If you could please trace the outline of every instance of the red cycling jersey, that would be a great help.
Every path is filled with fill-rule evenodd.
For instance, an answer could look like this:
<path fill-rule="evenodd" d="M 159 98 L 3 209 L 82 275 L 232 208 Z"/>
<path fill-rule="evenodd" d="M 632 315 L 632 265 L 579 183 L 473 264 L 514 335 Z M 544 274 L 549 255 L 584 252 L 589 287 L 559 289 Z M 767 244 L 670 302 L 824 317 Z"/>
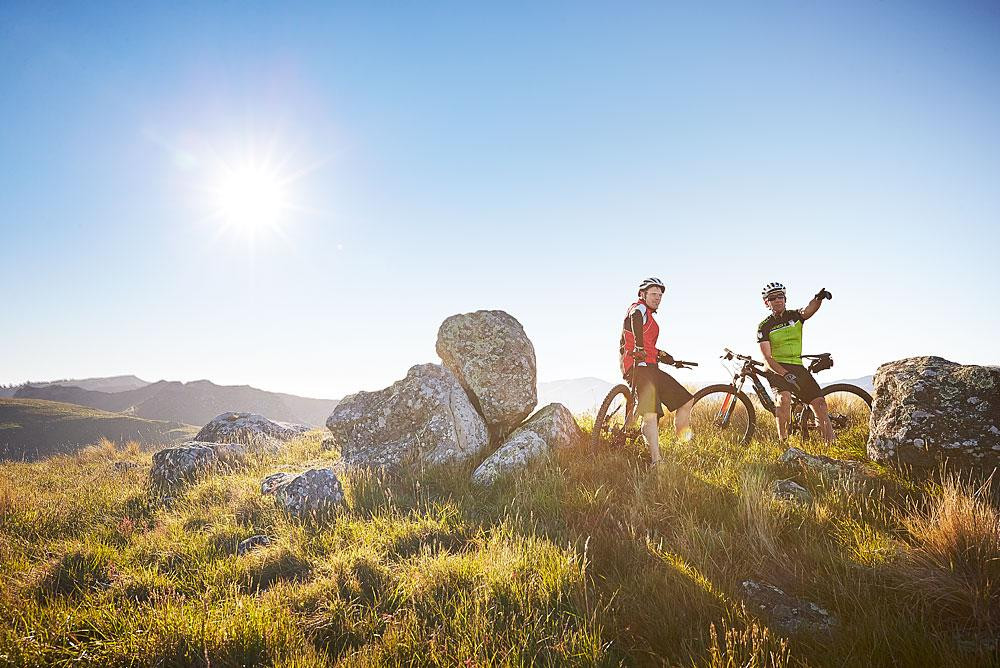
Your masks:
<path fill-rule="evenodd" d="M 635 336 L 631 330 L 630 321 L 632 312 L 640 305 L 645 307 L 645 319 L 642 330 L 642 346 L 645 352 L 645 359 L 639 361 L 655 366 L 657 361 L 657 354 L 656 343 L 660 328 L 653 317 L 653 313 L 643 301 L 639 300 L 631 305 L 626 314 L 621 343 L 621 367 L 623 375 L 629 373 L 635 362 L 632 356 L 632 351 L 636 346 Z"/>

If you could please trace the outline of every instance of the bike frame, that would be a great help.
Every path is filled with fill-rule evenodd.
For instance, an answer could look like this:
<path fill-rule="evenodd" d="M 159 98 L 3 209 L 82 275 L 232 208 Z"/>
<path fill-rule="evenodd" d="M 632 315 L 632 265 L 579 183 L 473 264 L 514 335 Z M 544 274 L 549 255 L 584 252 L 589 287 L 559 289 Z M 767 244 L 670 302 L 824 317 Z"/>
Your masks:
<path fill-rule="evenodd" d="M 718 417 L 720 425 L 724 427 L 728 425 L 735 407 L 737 394 L 741 392 L 748 378 L 750 378 L 755 394 L 764 408 L 772 414 L 776 414 L 776 405 L 774 399 L 765 387 L 753 362 L 749 360 L 744 360 L 742 367 L 734 376 L 730 385 L 732 392 L 726 399 L 720 409 Z M 808 405 L 792 392 L 792 413 L 794 414 L 800 406 L 804 408 Z"/>

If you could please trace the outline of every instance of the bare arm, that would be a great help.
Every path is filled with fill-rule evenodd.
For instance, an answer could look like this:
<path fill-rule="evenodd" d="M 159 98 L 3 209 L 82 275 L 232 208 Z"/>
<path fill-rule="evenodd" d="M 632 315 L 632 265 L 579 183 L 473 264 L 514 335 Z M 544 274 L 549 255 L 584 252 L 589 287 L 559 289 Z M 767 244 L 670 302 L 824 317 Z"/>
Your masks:
<path fill-rule="evenodd" d="M 758 343 L 765 361 L 765 364 L 768 369 L 782 376 L 784 376 L 787 372 L 772 356 L 771 342 L 767 341 Z"/>
<path fill-rule="evenodd" d="M 803 319 L 807 320 L 818 311 L 822 303 L 822 299 L 815 296 L 801 312 Z"/>

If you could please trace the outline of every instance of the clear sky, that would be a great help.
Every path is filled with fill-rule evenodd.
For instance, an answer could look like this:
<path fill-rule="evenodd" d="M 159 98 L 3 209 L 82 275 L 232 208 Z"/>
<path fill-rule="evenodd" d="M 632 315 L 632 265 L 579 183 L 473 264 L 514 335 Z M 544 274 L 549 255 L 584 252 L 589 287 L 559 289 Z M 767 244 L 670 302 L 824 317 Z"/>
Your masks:
<path fill-rule="evenodd" d="M 883 361 L 932 353 L 963 363 L 1000 362 L 1000 4 L 983 2 L 708 3 L 342 3 L 172 2 L 140 10 L 135 4 L 8 2 L 0 3 L 0 382 L 134 373 L 145 379 L 204 379 L 327 398 L 387 386 L 414 364 L 433 360 L 437 328 L 448 314 L 502 308 L 518 318 L 535 345 L 540 380 L 593 376 L 616 379 L 619 326 L 641 277 L 659 275 L 669 286 L 659 314 L 662 348 L 702 363 L 699 378 L 724 380 L 716 359 L 724 346 L 755 353 L 755 326 L 766 314 L 758 294 L 768 280 L 787 284 L 790 306 L 802 305 L 823 286 L 835 295 L 806 326 L 805 349 L 836 354 L 829 379 L 866 375 Z M 278 214 L 256 228 L 241 225 L 219 199 L 231 176 L 248 167 L 280 183 Z M 235 209 L 260 207 L 250 193 Z"/>

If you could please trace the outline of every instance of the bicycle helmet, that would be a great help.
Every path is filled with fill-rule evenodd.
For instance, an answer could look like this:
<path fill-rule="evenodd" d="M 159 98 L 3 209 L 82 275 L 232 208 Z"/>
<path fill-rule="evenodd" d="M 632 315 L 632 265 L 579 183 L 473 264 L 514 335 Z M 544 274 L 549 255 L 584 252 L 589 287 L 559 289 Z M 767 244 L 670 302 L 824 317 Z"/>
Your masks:
<path fill-rule="evenodd" d="M 653 277 L 648 277 L 641 282 L 638 289 L 639 294 L 648 289 L 652 287 L 658 287 L 665 292 L 665 285 L 659 278 Z"/>
<path fill-rule="evenodd" d="M 780 283 L 776 282 L 771 282 L 766 284 L 762 291 L 762 296 L 765 300 L 772 295 L 779 293 L 784 293 L 786 290 L 784 285 Z"/>

